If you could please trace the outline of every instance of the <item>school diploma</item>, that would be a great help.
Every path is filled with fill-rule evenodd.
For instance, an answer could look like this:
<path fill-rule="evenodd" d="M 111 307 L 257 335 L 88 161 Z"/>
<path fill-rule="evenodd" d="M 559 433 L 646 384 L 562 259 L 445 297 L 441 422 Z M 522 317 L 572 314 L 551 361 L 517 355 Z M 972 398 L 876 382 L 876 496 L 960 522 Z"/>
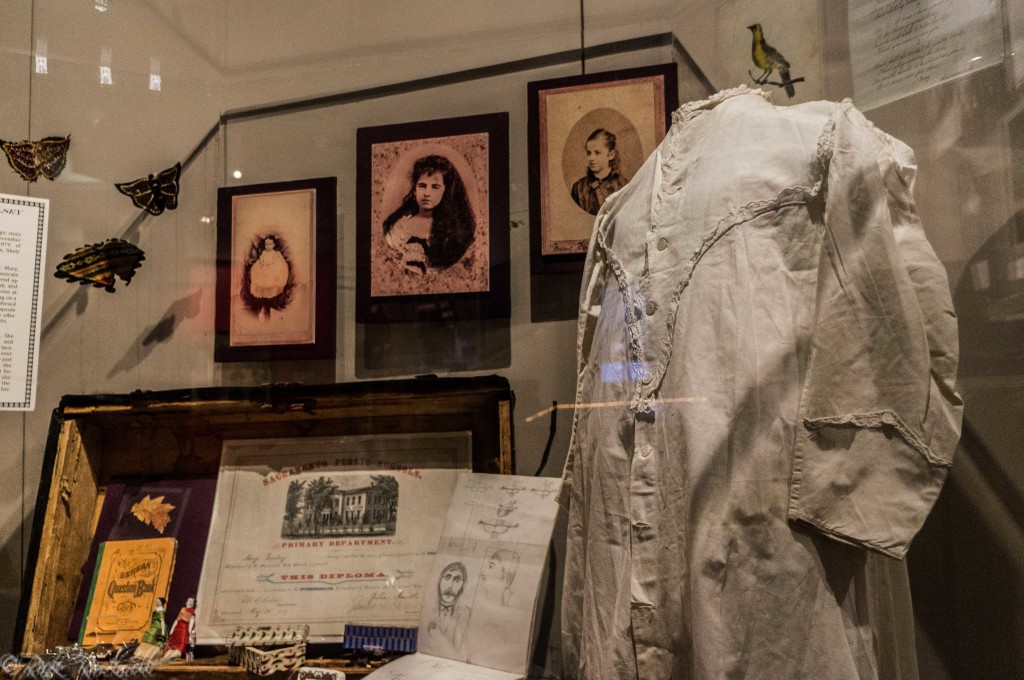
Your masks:
<path fill-rule="evenodd" d="M 310 625 L 309 642 L 341 642 L 345 623 L 376 625 L 416 625 L 429 576 L 459 471 L 471 469 L 470 432 L 225 441 L 197 605 L 197 635 L 199 644 L 223 644 L 237 626 Z"/>

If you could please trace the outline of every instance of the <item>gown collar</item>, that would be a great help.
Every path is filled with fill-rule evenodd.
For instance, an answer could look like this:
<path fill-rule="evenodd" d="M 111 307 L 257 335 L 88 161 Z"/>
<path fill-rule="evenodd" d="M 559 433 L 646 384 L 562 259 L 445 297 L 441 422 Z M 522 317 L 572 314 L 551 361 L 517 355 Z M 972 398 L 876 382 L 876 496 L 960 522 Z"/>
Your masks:
<path fill-rule="evenodd" d="M 715 107 L 722 102 L 733 97 L 743 95 L 759 95 L 767 101 L 771 100 L 771 92 L 758 88 L 754 89 L 742 84 L 736 87 L 720 91 L 703 100 L 693 101 L 685 103 L 674 112 L 672 117 L 673 123 L 685 123 L 701 112 Z"/>

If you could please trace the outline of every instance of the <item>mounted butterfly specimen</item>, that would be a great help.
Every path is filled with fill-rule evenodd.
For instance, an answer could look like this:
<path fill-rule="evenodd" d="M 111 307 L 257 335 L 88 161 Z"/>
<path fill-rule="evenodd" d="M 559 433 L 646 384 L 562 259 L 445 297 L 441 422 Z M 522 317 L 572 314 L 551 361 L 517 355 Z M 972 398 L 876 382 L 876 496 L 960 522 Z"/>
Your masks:
<path fill-rule="evenodd" d="M 17 142 L 0 140 L 0 145 L 11 167 L 24 179 L 30 182 L 36 181 L 41 174 L 51 181 L 57 178 L 65 167 L 70 143 L 70 137 L 50 136 L 38 141 L 23 141 Z"/>
<path fill-rule="evenodd" d="M 131 198 L 135 206 L 154 215 L 160 215 L 165 209 L 170 210 L 176 209 L 178 203 L 179 181 L 182 164 L 178 163 L 173 167 L 162 171 L 155 175 L 151 174 L 147 177 L 128 182 L 115 184 L 118 190 Z"/>
<path fill-rule="evenodd" d="M 83 285 L 89 284 L 103 288 L 109 292 L 114 292 L 115 278 L 120 278 L 127 286 L 145 258 L 144 251 L 129 242 L 119 239 L 108 239 L 107 241 L 84 246 L 65 256 L 57 266 L 54 276 L 67 279 L 69 283 L 78 282 Z"/>

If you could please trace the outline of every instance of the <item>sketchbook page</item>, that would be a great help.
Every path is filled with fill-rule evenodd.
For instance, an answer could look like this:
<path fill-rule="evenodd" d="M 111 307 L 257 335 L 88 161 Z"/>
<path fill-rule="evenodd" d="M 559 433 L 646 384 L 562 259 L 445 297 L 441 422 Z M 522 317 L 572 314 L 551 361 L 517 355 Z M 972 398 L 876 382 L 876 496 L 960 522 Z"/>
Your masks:
<path fill-rule="evenodd" d="M 368 680 L 523 680 L 524 675 L 500 671 L 420 653 L 415 653 L 393 661 L 366 676 Z"/>
<path fill-rule="evenodd" d="M 558 484 L 557 479 L 471 473 L 462 473 L 459 477 L 446 520 L 433 569 L 425 590 L 418 637 L 418 651 L 480 666 L 526 675 L 534 612 L 558 506 L 554 499 Z"/>

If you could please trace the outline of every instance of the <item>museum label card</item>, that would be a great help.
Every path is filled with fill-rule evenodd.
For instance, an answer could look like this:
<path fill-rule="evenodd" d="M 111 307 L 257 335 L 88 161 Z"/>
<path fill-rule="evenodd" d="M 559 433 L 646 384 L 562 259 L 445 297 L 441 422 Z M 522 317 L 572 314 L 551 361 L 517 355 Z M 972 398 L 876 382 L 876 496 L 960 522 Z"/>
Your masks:
<path fill-rule="evenodd" d="M 49 201 L 45 199 L 0 194 L 0 410 L 34 410 L 39 338 L 41 326 L 43 283 L 42 269 L 45 257 Z"/>

